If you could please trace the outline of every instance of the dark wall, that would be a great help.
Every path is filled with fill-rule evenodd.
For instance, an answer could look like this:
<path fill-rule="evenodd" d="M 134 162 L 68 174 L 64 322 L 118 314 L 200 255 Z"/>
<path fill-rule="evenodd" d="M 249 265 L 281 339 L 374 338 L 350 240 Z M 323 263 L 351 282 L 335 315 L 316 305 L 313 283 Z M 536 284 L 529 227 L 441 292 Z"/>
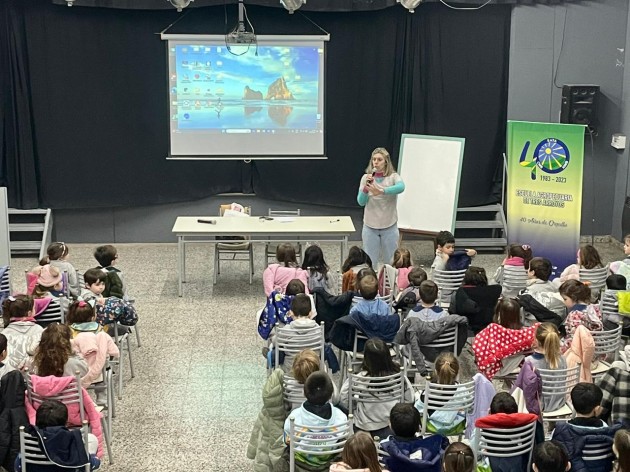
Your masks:
<path fill-rule="evenodd" d="M 627 165 L 628 155 L 610 147 L 612 134 L 621 131 L 622 104 L 624 65 L 627 48 L 626 31 L 628 20 L 628 0 L 603 0 L 595 2 L 582 2 L 554 6 L 542 5 L 515 7 L 512 14 L 508 118 L 515 120 L 559 122 L 562 84 L 596 84 L 602 86 L 598 113 L 600 124 L 598 134 L 594 139 L 594 156 L 591 150 L 590 138 L 585 140 L 585 153 L 581 234 L 620 235 L 620 211 L 619 204 L 623 202 L 628 174 Z M 630 82 L 626 78 L 625 87 L 630 87 Z M 618 167 L 625 165 L 625 170 Z"/>
<path fill-rule="evenodd" d="M 12 206 L 44 206 L 59 209 L 141 206 L 194 200 L 226 192 L 255 192 L 260 198 L 346 207 L 355 206 L 356 186 L 373 148 L 385 145 L 396 158 L 402 132 L 466 137 L 466 149 L 459 205 L 481 204 L 496 200 L 492 181 L 504 146 L 510 13 L 510 5 L 493 5 L 475 12 L 454 11 L 438 3 L 425 4 L 413 16 L 399 6 L 373 11 L 346 13 L 309 13 L 309 17 L 330 32 L 326 93 L 327 115 L 326 133 L 328 161 L 261 161 L 248 165 L 241 162 L 176 162 L 164 160 L 168 150 L 168 124 L 165 45 L 156 34 L 182 16 L 173 11 L 142 11 L 58 6 L 41 0 L 8 0 L 0 5 L 0 83 L 8 85 L 2 103 L 17 103 L 17 109 L 1 107 L 4 126 L 0 183 L 8 186 Z M 247 11 L 259 34 L 313 34 L 313 25 L 297 14 L 290 17 L 284 9 L 250 6 Z M 223 6 L 193 9 L 168 32 L 224 33 L 224 10 Z M 234 25 L 236 8 L 228 8 L 228 25 Z"/>

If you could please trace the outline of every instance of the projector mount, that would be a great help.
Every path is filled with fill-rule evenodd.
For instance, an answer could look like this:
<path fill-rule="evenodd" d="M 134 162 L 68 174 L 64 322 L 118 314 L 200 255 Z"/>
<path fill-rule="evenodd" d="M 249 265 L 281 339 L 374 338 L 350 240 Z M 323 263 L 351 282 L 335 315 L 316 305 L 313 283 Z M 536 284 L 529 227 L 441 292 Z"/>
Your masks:
<path fill-rule="evenodd" d="M 252 44 L 257 42 L 255 33 L 252 25 L 249 21 L 243 0 L 239 0 L 238 7 L 239 7 L 238 14 L 238 23 L 232 31 L 226 34 L 225 41 L 226 39 L 226 45 L 237 44 Z M 247 21 L 252 30 L 253 31 L 246 31 L 245 19 L 247 16 Z"/>

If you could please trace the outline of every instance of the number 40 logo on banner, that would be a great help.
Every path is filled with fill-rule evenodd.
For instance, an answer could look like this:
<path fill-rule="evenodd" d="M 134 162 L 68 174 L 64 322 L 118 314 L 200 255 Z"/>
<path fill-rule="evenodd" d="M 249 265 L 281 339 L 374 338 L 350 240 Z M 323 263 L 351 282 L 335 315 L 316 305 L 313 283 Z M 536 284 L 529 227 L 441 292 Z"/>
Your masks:
<path fill-rule="evenodd" d="M 543 172 L 550 174 L 556 174 L 561 172 L 568 166 L 570 159 L 570 155 L 568 147 L 560 140 L 555 138 L 547 138 L 539 143 L 534 150 L 531 162 L 527 160 L 527 153 L 530 145 L 530 141 L 526 142 L 521 153 L 519 163 L 522 167 L 531 168 L 531 179 L 536 180 L 536 168 L 538 168 Z M 548 180 L 542 176 L 540 177 L 544 180 Z"/>

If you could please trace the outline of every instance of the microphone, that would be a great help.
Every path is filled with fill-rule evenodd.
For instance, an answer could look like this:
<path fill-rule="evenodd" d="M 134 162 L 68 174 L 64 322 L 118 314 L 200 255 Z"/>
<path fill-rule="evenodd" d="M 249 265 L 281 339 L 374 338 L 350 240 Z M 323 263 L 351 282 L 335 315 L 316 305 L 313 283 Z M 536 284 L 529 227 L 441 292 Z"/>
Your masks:
<path fill-rule="evenodd" d="M 373 166 L 371 176 L 366 181 L 370 183 L 374 181 L 374 178 L 377 171 L 376 167 L 374 167 Z"/>

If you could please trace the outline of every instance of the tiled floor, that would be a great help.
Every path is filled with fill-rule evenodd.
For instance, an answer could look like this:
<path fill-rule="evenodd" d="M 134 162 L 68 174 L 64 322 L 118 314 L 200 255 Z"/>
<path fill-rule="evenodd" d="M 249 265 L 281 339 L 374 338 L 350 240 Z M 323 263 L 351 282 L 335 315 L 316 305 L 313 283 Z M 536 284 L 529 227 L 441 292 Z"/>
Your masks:
<path fill-rule="evenodd" d="M 226 265 L 217 285 L 212 286 L 212 257 L 209 245 L 189 245 L 187 263 L 188 282 L 184 285 L 184 297 L 177 297 L 176 244 L 118 245 L 120 267 L 135 299 L 140 318 L 142 348 L 134 348 L 136 377 L 125 379 L 124 399 L 119 402 L 114 425 L 113 447 L 115 464 L 102 467 L 108 471 L 246 471 L 252 470 L 252 462 L 245 457 L 247 442 L 261 404 L 260 390 L 265 378 L 263 359 L 260 353 L 261 342 L 255 330 L 255 313 L 265 303 L 262 288 L 263 246 L 256 247 L 256 272 L 253 285 L 249 285 L 245 263 Z M 93 266 L 92 245 L 73 245 L 70 249 L 71 262 L 81 271 Z M 13 290 L 24 290 L 23 272 L 37 264 L 35 258 L 13 258 L 12 263 Z M 417 264 L 429 265 L 432 259 L 431 243 L 426 242 L 408 243 Z M 474 260 L 491 274 L 503 258 L 503 254 L 481 254 Z M 596 245 L 607 262 L 624 256 L 617 244 L 603 243 Z M 338 269 L 338 246 L 322 244 L 324 252 L 334 271 Z M 468 354 L 464 354 L 462 375 L 472 375 L 473 363 Z"/>

